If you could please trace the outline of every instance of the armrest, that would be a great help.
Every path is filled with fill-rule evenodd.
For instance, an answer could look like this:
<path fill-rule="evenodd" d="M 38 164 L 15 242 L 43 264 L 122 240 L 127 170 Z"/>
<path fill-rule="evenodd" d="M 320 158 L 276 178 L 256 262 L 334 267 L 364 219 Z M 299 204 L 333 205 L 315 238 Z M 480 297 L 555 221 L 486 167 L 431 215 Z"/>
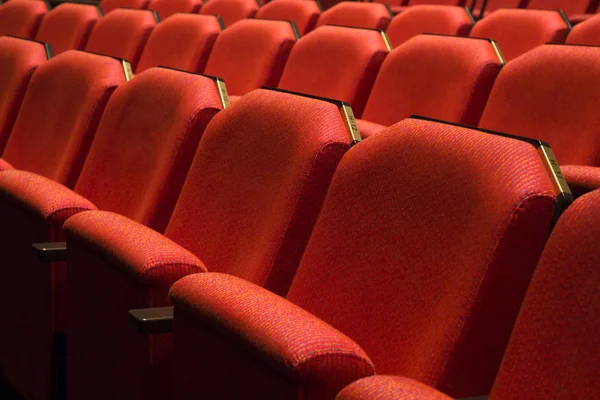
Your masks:
<path fill-rule="evenodd" d="M 409 378 L 397 376 L 385 375 L 379 375 L 361 379 L 348 385 L 336 396 L 336 400 L 356 400 L 379 399 L 410 400 L 451 400 L 452 398 L 427 385 Z"/>
<path fill-rule="evenodd" d="M 42 262 L 66 261 L 67 249 L 66 242 L 54 242 L 52 243 L 37 243 L 32 245 L 37 255 L 38 260 Z"/>
<path fill-rule="evenodd" d="M 0 175 L 0 196 L 10 203 L 27 210 L 43 219 L 48 224 L 54 226 L 61 226 L 65 220 L 73 215 L 83 211 L 97 209 L 93 203 L 64 186 L 45 177 L 25 171 L 17 170 L 5 170 Z"/>
<path fill-rule="evenodd" d="M 182 312 L 200 320 L 201 324 L 211 326 L 212 331 L 221 332 L 231 340 L 244 348 L 263 362 L 273 367 L 287 377 L 301 383 L 334 380 L 338 385 L 341 381 L 348 383 L 357 379 L 374 374 L 374 366 L 365 352 L 349 338 L 323 321 L 285 299 L 249 282 L 233 276 L 219 273 L 207 273 L 188 276 L 175 283 L 171 289 L 170 298 L 175 307 L 176 318 Z"/>
<path fill-rule="evenodd" d="M 145 335 L 149 335 L 169 333 L 172 331 L 173 314 L 174 308 L 172 307 L 161 307 L 157 308 L 153 308 L 130 310 L 129 313 L 129 319 L 130 325 L 140 333 Z"/>

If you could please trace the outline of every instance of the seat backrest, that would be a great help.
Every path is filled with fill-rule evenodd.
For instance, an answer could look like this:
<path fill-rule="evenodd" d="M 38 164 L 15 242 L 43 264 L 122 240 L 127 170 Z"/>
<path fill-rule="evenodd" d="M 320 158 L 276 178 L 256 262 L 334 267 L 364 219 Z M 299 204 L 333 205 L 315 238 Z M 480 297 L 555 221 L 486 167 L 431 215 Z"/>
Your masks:
<path fill-rule="evenodd" d="M 378 3 L 353 2 L 347 1 L 342 1 L 322 13 L 317 22 L 317 27 L 325 25 L 338 25 L 372 29 L 385 30 L 393 16 L 390 10 L 384 4 Z"/>
<path fill-rule="evenodd" d="M 451 6 L 423 5 L 419 6 L 410 7 L 392 19 L 387 30 L 387 33 L 393 47 L 398 47 L 412 37 L 422 33 L 442 34 L 456 36 L 467 36 L 472 28 L 474 21 L 468 10 L 463 7 Z"/>
<path fill-rule="evenodd" d="M 148 9 L 152 10 L 157 12 L 161 20 L 161 21 L 172 15 L 176 13 L 197 13 L 200 9 L 203 3 L 203 0 L 151 0 L 148 5 Z"/>
<path fill-rule="evenodd" d="M 171 16 L 153 29 L 144 48 L 136 72 L 141 72 L 151 67 L 162 66 L 195 72 L 203 72 L 216 39 L 221 31 L 221 26 L 217 16 L 178 13 Z"/>
<path fill-rule="evenodd" d="M 79 50 L 84 48 L 86 44 L 92 29 L 100 17 L 100 11 L 97 6 L 71 3 L 62 3 L 47 13 L 40 25 L 36 36 L 36 40 L 51 43 L 55 56 L 67 50 Z"/>
<path fill-rule="evenodd" d="M 221 16 L 225 27 L 228 27 L 234 23 L 241 20 L 254 17 L 259 8 L 259 5 L 256 0 L 211 0 L 203 5 L 200 10 L 200 14 L 208 14 Z"/>
<path fill-rule="evenodd" d="M 497 10 L 503 8 L 522 8 L 527 6 L 527 0 L 488 0 L 485 6 L 484 13 L 488 14 L 489 13 Z M 478 2 L 478 6 L 482 4 L 482 2 Z"/>
<path fill-rule="evenodd" d="M 340 111 L 340 104 L 275 91 L 257 90 L 248 94 L 216 117 L 207 128 L 165 235 L 196 254 L 210 270 L 234 274 L 282 294 L 286 292 L 309 236 L 336 166 L 350 145 L 347 127 Z"/>
<path fill-rule="evenodd" d="M 522 136 L 535 137 L 551 143 L 558 162 L 564 165 L 579 165 L 600 166 L 600 115 L 597 111 L 600 101 L 600 93 L 595 89 L 600 83 L 600 48 L 587 46 L 559 45 L 543 45 L 508 63 L 500 73 L 493 88 L 480 122 L 480 127 Z"/>
<path fill-rule="evenodd" d="M 18 169 L 27 170 L 54 180 L 69 187 L 73 187 L 81 169 L 106 104 L 114 89 L 127 80 L 122 61 L 108 57 L 71 50 L 49 60 L 40 65 L 32 76 L 11 134 L 3 154 L 2 158 Z"/>
<path fill-rule="evenodd" d="M 292 50 L 278 86 L 283 89 L 341 100 L 351 104 L 357 117 L 361 116 L 368 97 L 382 62 L 391 49 L 386 37 L 380 31 L 365 29 L 335 26 L 322 26 L 303 37 L 298 41 Z"/>
<path fill-rule="evenodd" d="M 469 393 L 488 393 L 531 275 L 550 230 L 557 198 L 547 167 L 535 146 L 530 143 L 463 127 L 409 118 L 358 144 L 348 152 L 338 167 L 287 298 L 348 336 L 364 349 L 374 363 L 378 373 L 404 375 L 438 388 L 451 395 L 461 397 Z M 349 243 L 360 243 L 349 250 Z"/>
<path fill-rule="evenodd" d="M 150 34 L 158 22 L 154 12 L 147 10 L 117 9 L 100 19 L 96 24 L 90 35 L 86 48 L 87 51 L 125 59 L 129 61 L 134 71 L 136 71 L 137 65 L 143 49 Z"/>
<path fill-rule="evenodd" d="M 466 2 L 466 0 L 409 0 L 408 3 L 409 6 L 420 5 L 428 4 L 441 5 L 442 5 L 465 6 Z"/>
<path fill-rule="evenodd" d="M 115 212 L 162 232 L 167 224 L 201 137 L 206 126 L 217 112 L 223 108 L 221 93 L 216 81 L 208 77 L 164 68 L 154 68 L 137 75 L 129 82 L 116 90 L 107 106 L 88 156 L 74 190 L 93 202 L 100 209 Z"/>
<path fill-rule="evenodd" d="M 471 37 L 490 38 L 497 42 L 506 60 L 510 61 L 536 47 L 550 42 L 563 43 L 570 29 L 570 25 L 563 13 L 553 10 L 504 9 L 503 9 L 493 12 L 475 24 L 470 34 Z"/>
<path fill-rule="evenodd" d="M 494 43 L 488 40 L 430 35 L 417 35 L 392 51 L 384 61 L 368 101 L 362 119 L 388 126 L 416 114 L 456 123 L 477 126 L 494 82 L 504 63 Z"/>
<path fill-rule="evenodd" d="M 107 14 L 115 9 L 119 8 L 142 9 L 147 9 L 150 0 L 100 0 L 100 6 L 104 13 Z"/>
<path fill-rule="evenodd" d="M 278 84 L 289 54 L 296 40 L 296 35 L 290 23 L 286 21 L 278 21 L 247 19 L 238 22 L 226 29 L 217 37 L 205 69 L 206 74 L 218 76 L 225 80 L 230 95 L 241 96 L 252 90 L 265 86 L 274 87 Z"/>
<path fill-rule="evenodd" d="M 566 44 L 593 45 L 600 45 L 600 15 L 591 18 L 576 25 L 571 31 L 567 37 Z"/>
<path fill-rule="evenodd" d="M 533 278 L 519 315 L 490 398 L 498 399 L 517 396 L 521 398 L 595 398 L 600 391 L 596 368 L 600 361 L 600 344 L 597 333 L 600 328 L 600 298 L 597 293 L 600 280 L 600 191 L 596 190 L 579 198 L 571 205 L 560 219 L 549 240 Z"/>
<path fill-rule="evenodd" d="M 299 33 L 303 35 L 313 30 L 321 12 L 319 5 L 316 1 L 279 0 L 272 1 L 259 8 L 255 18 L 278 20 L 289 20 L 295 23 Z"/>
<path fill-rule="evenodd" d="M 596 4 L 594 0 L 529 0 L 528 8 L 533 9 L 543 9 L 562 10 L 569 17 L 576 14 L 593 13 Z"/>
<path fill-rule="evenodd" d="M 38 66 L 44 63 L 47 59 L 51 57 L 46 46 L 42 43 L 5 36 L 0 37 L 0 92 L 2 95 L 0 98 L 0 154 L 4 149 L 16 119 L 19 110 L 32 75 Z"/>
<path fill-rule="evenodd" d="M 47 3 L 43 1 L 17 0 L 12 0 L 0 5 L 0 36 L 9 35 L 30 39 L 34 38 L 42 19 L 47 12 Z"/>

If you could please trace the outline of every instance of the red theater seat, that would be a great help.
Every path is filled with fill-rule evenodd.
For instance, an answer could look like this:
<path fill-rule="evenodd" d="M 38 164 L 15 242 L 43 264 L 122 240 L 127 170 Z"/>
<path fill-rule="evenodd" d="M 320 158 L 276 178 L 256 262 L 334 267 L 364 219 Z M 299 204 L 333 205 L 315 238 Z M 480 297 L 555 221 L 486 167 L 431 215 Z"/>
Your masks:
<path fill-rule="evenodd" d="M 383 63 L 362 117 L 357 123 L 362 136 L 366 138 L 411 115 L 416 114 L 451 122 L 475 126 L 478 124 L 494 82 L 504 63 L 497 50 L 496 44 L 488 40 L 430 35 L 417 35 L 391 52 Z"/>
<path fill-rule="evenodd" d="M 486 392 L 491 386 L 529 280 L 550 230 L 558 198 L 546 164 L 534 144 L 472 129 L 409 118 L 354 146 L 343 158 L 335 174 L 301 262 L 285 299 L 237 277 L 216 273 L 195 274 L 177 281 L 169 291 L 174 307 L 173 335 L 177 398 L 261 399 L 290 398 L 330 399 L 349 382 L 375 373 L 406 375 L 460 396 Z"/>
<path fill-rule="evenodd" d="M 596 2 L 593 0 L 529 0 L 528 8 L 533 9 L 543 9 L 562 10 L 569 17 L 576 14 L 593 13 L 595 10 Z"/>
<path fill-rule="evenodd" d="M 393 15 L 386 5 L 379 3 L 371 3 L 342 1 L 322 13 L 317 22 L 317 27 L 325 25 L 338 25 L 382 30 L 386 29 Z"/>
<path fill-rule="evenodd" d="M 470 37 L 491 38 L 497 42 L 506 60 L 510 61 L 536 47 L 550 42 L 563 43 L 570 29 L 570 24 L 563 14 L 554 10 L 501 9 L 492 13 L 485 18 L 476 23 L 471 32 Z"/>
<path fill-rule="evenodd" d="M 313 30 L 321 12 L 319 4 L 315 1 L 281 0 L 272 1 L 259 8 L 256 14 L 256 18 L 278 20 L 289 20 L 295 23 L 300 35 L 303 35 Z"/>
<path fill-rule="evenodd" d="M 33 39 L 36 34 L 41 21 L 44 16 L 48 11 L 46 2 L 42 1 L 18 0 L 12 0 L 0 5 L 0 36 L 6 35 L 10 35 L 24 38 Z"/>
<path fill-rule="evenodd" d="M 519 315 L 499 372 L 490 395 L 489 400 L 520 398 L 525 399 L 588 399 L 595 398 L 600 391 L 600 384 L 597 378 L 597 366 L 600 362 L 600 345 L 597 338 L 597 332 L 600 327 L 598 286 L 600 271 L 597 267 L 600 260 L 600 191 L 596 190 L 583 196 L 572 204 L 560 219 L 551 236 L 535 273 Z M 388 376 L 380 376 L 360 380 L 350 385 L 337 396 L 336 400 L 450 400 L 448 396 L 411 379 Z"/>
<path fill-rule="evenodd" d="M 163 20 L 172 15 L 176 13 L 197 13 L 200 9 L 203 3 L 203 0 L 151 0 L 148 5 L 148 9 L 153 10 L 157 12 L 161 20 Z"/>
<path fill-rule="evenodd" d="M 49 49 L 42 43 L 21 39 L 4 36 L 0 38 L 0 92 L 2 95 L 0 102 L 0 154 L 4 149 L 16 119 L 19 110 L 32 75 L 36 68 L 47 60 L 52 55 L 48 53 Z M 2 169 L 2 162 L 0 162 L 0 169 Z"/>
<path fill-rule="evenodd" d="M 600 15 L 594 17 L 575 26 L 569 34 L 566 41 L 567 44 L 592 45 L 600 46 Z"/>
<path fill-rule="evenodd" d="M 112 12 L 99 20 L 92 31 L 86 46 L 86 50 L 92 52 L 125 59 L 129 61 L 135 72 L 143 49 L 149 36 L 153 29 L 158 23 L 155 12 L 143 10 L 119 9 Z"/>
<path fill-rule="evenodd" d="M 596 111 L 600 105 L 600 92 L 594 89 L 600 84 L 600 48 L 587 46 L 559 45 L 543 45 L 508 63 L 499 74 L 480 122 L 480 127 L 514 134 L 538 138 L 551 143 L 558 162 L 562 165 L 577 165 L 600 166 L 600 114 Z"/>
<path fill-rule="evenodd" d="M 67 50 L 75 50 L 84 49 L 92 29 L 100 17 L 100 11 L 98 7 L 90 5 L 67 3 L 62 3 L 47 13 L 40 25 L 35 40 L 51 43 L 55 56 Z"/>
<path fill-rule="evenodd" d="M 149 0 L 100 0 L 100 6 L 104 13 L 107 14 L 115 9 L 119 8 L 142 9 L 147 9 L 149 2 Z"/>
<path fill-rule="evenodd" d="M 482 13 L 481 7 L 484 2 L 483 0 L 478 3 L 473 11 L 474 17 L 478 19 L 482 18 L 499 9 L 508 8 L 526 8 L 528 0 L 488 0 L 485 3 L 485 8 Z"/>
<path fill-rule="evenodd" d="M 410 7 L 404 12 L 393 18 L 388 27 L 387 33 L 393 47 L 397 47 L 412 37 L 422 33 L 442 34 L 456 36 L 468 36 L 473 24 L 473 19 L 468 10 L 463 7 L 449 6 L 423 5 Z"/>
<path fill-rule="evenodd" d="M 306 35 L 295 44 L 291 52 L 279 84 L 280 88 L 293 91 L 345 101 L 351 105 L 357 118 L 361 115 L 370 92 L 382 62 L 390 50 L 389 43 L 383 33 L 375 30 L 335 26 L 323 26 Z"/>
<path fill-rule="evenodd" d="M 171 382 L 171 335 L 154 338 L 132 331 L 123 320 L 129 309 L 168 305 L 167 291 L 175 280 L 187 274 L 209 270 L 231 273 L 282 294 L 286 292 L 309 236 L 334 170 L 351 143 L 338 104 L 277 92 L 261 90 L 250 93 L 214 118 L 204 135 L 164 237 L 116 214 L 101 212 L 82 213 L 68 220 L 65 226 L 69 256 L 69 384 L 71 392 L 87 399 L 105 399 L 116 392 L 129 399 L 170 398 L 173 389 Z M 113 361 L 118 352 L 119 364 Z"/>
<path fill-rule="evenodd" d="M 564 176 L 568 183 L 569 187 L 570 187 L 575 198 L 579 197 L 586 193 L 600 188 L 600 168 L 585 166 L 574 166 L 564 166 L 561 168 Z"/>
<path fill-rule="evenodd" d="M 2 300 L 14 299 L 2 304 L 3 327 L 8 327 L 9 340 L 2 356 L 3 372 L 11 384 L 26 398 L 49 398 L 52 359 L 52 333 L 66 333 L 67 324 L 66 303 L 66 265 L 62 263 L 42 264 L 29 256 L 33 242 L 55 242 L 62 237 L 62 225 L 69 216 L 95 207 L 120 213 L 159 231 L 165 229 L 205 126 L 222 107 L 220 93 L 212 79 L 167 69 L 151 69 L 120 86 L 111 97 L 76 185 L 74 192 L 55 182 L 25 171 L 4 171 L 0 178 L 0 216 L 11 227 L 11 236 L 3 239 L 1 249 L 7 263 L 1 271 Z M 68 395 L 80 399 L 76 391 Z M 7 268 L 17 263 L 20 268 Z"/>
<path fill-rule="evenodd" d="M 203 72 L 216 39 L 221 31 L 221 24 L 216 16 L 180 13 L 173 15 L 158 25 L 153 30 L 142 53 L 137 69 L 138 73 L 152 67 L 162 66 L 195 72 Z"/>
<path fill-rule="evenodd" d="M 226 28 L 234 23 L 241 20 L 254 17 L 260 5 L 258 4 L 257 0 L 211 0 L 203 5 L 200 10 L 200 14 L 220 15 Z"/>

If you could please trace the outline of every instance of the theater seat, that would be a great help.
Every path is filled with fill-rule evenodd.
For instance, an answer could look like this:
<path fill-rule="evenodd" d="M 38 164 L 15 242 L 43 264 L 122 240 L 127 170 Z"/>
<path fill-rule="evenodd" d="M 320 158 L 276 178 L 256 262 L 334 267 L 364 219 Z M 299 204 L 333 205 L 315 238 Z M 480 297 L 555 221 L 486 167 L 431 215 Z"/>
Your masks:
<path fill-rule="evenodd" d="M 568 183 L 575 198 L 578 198 L 584 194 L 600 188 L 600 168 L 587 166 L 566 165 L 561 168 L 564 176 Z"/>
<path fill-rule="evenodd" d="M 107 14 L 115 9 L 119 8 L 140 9 L 147 9 L 149 2 L 149 0 L 101 0 L 99 5 L 105 14 Z"/>
<path fill-rule="evenodd" d="M 568 17 L 577 14 L 591 13 L 595 11 L 596 2 L 593 0 L 529 0 L 528 8 L 533 9 L 541 9 L 562 10 Z"/>
<path fill-rule="evenodd" d="M 339 164 L 307 247 L 285 299 L 234 276 L 210 272 L 183 277 L 171 287 L 170 298 L 174 305 L 173 338 L 177 398 L 332 399 L 347 383 L 375 373 L 402 374 L 462 397 L 489 390 L 531 275 L 549 232 L 559 194 L 535 143 L 453 125 L 410 118 L 351 148 Z"/>
<path fill-rule="evenodd" d="M 499 9 L 510 8 L 525 8 L 527 4 L 528 0 L 488 0 L 486 1 L 477 2 L 476 8 L 473 11 L 473 16 L 478 19 L 488 16 L 490 13 Z M 485 9 L 481 10 L 483 6 Z"/>
<path fill-rule="evenodd" d="M 507 62 L 539 46 L 550 42 L 563 43 L 570 30 L 570 24 L 563 13 L 555 10 L 502 9 L 493 12 L 488 16 L 476 23 L 470 34 L 471 37 L 492 38 L 497 42 Z"/>
<path fill-rule="evenodd" d="M 157 12 L 161 20 L 163 20 L 172 15 L 176 13 L 197 13 L 200 9 L 203 3 L 203 0 L 151 0 L 148 5 L 148 9 L 152 10 Z"/>
<path fill-rule="evenodd" d="M 317 27 L 325 25 L 338 25 L 362 28 L 385 30 L 393 16 L 390 10 L 386 5 L 379 3 L 371 3 L 342 1 L 322 13 L 317 22 Z"/>
<path fill-rule="evenodd" d="M 256 18 L 278 20 L 288 20 L 294 22 L 300 35 L 304 35 L 314 29 L 315 26 L 321 12 L 320 4 L 316 1 L 281 0 L 272 1 L 260 7 L 256 14 Z"/>
<path fill-rule="evenodd" d="M 492 390 L 489 400 L 514 398 L 541 399 L 555 398 L 566 399 L 580 399 L 595 398 L 600 391 L 596 368 L 599 362 L 600 348 L 596 334 L 600 326 L 598 311 L 599 303 L 597 289 L 600 273 L 597 267 L 600 259 L 600 190 L 584 195 L 570 206 L 558 222 L 548 242 L 529 288 Z M 343 390 L 336 399 L 341 400 L 446 400 L 451 398 L 422 384 L 406 378 L 382 376 L 359 380 Z"/>
<path fill-rule="evenodd" d="M 129 309 L 168 305 L 167 294 L 171 284 L 183 275 L 210 270 L 231 273 L 282 294 L 286 292 L 307 241 L 336 166 L 351 144 L 339 103 L 322 101 L 273 91 L 259 90 L 248 94 L 214 118 L 204 135 L 164 237 L 116 214 L 101 212 L 86 212 L 70 218 L 65 225 L 69 263 L 69 317 L 69 387 L 76 387 L 81 399 L 104 399 L 117 391 L 128 399 L 172 398 L 171 338 L 168 334 L 155 338 L 141 335 L 122 322 Z M 115 352 L 119 353 L 119 364 L 114 363 Z"/>
<path fill-rule="evenodd" d="M 587 46 L 559 45 L 543 45 L 508 63 L 499 74 L 491 93 L 480 123 L 481 128 L 503 131 L 512 134 L 538 138 L 551 143 L 558 162 L 562 165 L 577 165 L 600 166 L 600 135 L 597 130 L 600 125 L 600 115 L 596 111 L 600 101 L 600 93 L 594 89 L 600 82 L 600 69 L 592 66 L 599 66 L 600 48 Z"/>
<path fill-rule="evenodd" d="M 155 27 L 149 37 L 140 59 L 137 70 L 138 74 L 151 67 L 162 66 L 195 72 L 203 72 L 216 39 L 221 31 L 220 21 L 217 16 L 178 13 L 171 16 Z"/>
<path fill-rule="evenodd" d="M 0 102 L 0 154 L 4 149 L 14 124 L 32 75 L 36 68 L 52 56 L 51 47 L 41 43 L 23 39 L 4 36 L 0 38 L 0 92 L 2 96 Z M 0 161 L 0 170 L 6 168 L 7 165 Z"/>
<path fill-rule="evenodd" d="M 374 30 L 335 26 L 323 26 L 301 38 L 294 46 L 291 52 L 279 84 L 279 88 L 319 96 L 336 99 L 349 103 L 352 107 L 356 116 L 360 117 L 382 62 L 391 49 L 387 37 L 383 32 Z"/>
<path fill-rule="evenodd" d="M 98 208 L 120 213 L 159 231 L 165 229 L 205 126 L 222 107 L 221 94 L 212 78 L 167 69 L 150 69 L 119 87 L 110 99 L 76 185 L 73 191 L 55 182 L 25 171 L 4 171 L 0 179 L 0 216 L 12 228 L 10 237 L 4 238 L 1 247 L 6 264 L 1 270 L 2 300 L 13 299 L 2 303 L 3 328 L 9 326 L 9 338 L 2 359 L 3 372 L 11 384 L 26 398 L 49 398 L 49 385 L 52 374 L 51 365 L 57 362 L 52 353 L 53 335 L 65 334 L 71 322 L 66 312 L 66 288 L 67 270 L 64 262 L 44 264 L 31 257 L 31 244 L 38 242 L 53 242 L 62 239 L 62 225 L 67 218 L 82 211 Z M 75 390 L 70 396 L 80 398 Z M 18 263 L 19 268 L 7 268 Z"/>
<path fill-rule="evenodd" d="M 14 1 L 12 0 L 0 5 L 0 36 L 9 35 L 30 39 L 34 39 L 41 21 L 44 16 L 48 11 L 46 2 L 42 1 L 18 0 Z"/>
<path fill-rule="evenodd" d="M 366 138 L 403 119 L 416 114 L 456 123 L 477 126 L 494 82 L 504 63 L 494 42 L 487 40 L 431 35 L 419 35 L 412 38 L 391 52 L 383 63 L 361 119 L 356 121 L 363 137 Z"/>
<path fill-rule="evenodd" d="M 223 31 L 217 38 L 205 68 L 205 74 L 221 77 L 225 80 L 230 97 L 234 99 L 262 86 L 274 87 L 278 84 L 289 54 L 297 38 L 291 24 L 287 21 L 278 21 L 247 19 L 238 22 Z"/>
<path fill-rule="evenodd" d="M 600 15 L 594 17 L 575 26 L 569 34 L 566 41 L 567 44 L 590 45 L 600 45 Z"/>
<path fill-rule="evenodd" d="M 228 27 L 234 23 L 241 20 L 254 17 L 260 5 L 256 0 L 211 0 L 203 5 L 200 10 L 200 14 L 211 15 L 217 15 L 221 16 L 225 27 Z"/>
<path fill-rule="evenodd" d="M 84 48 L 86 44 L 92 29 L 101 16 L 101 12 L 98 7 L 90 5 L 67 3 L 62 3 L 47 13 L 40 24 L 38 32 L 35 40 L 51 43 L 55 56 L 67 50 L 80 50 Z"/>
<path fill-rule="evenodd" d="M 136 68 L 143 49 L 150 34 L 158 22 L 157 16 L 154 12 L 146 10 L 118 9 L 105 16 L 97 22 L 89 38 L 86 48 L 87 51 L 125 59 L 130 62 L 134 72 L 137 72 Z"/>
<path fill-rule="evenodd" d="M 410 7 L 404 12 L 393 18 L 388 27 L 387 33 L 393 47 L 398 47 L 412 37 L 422 33 L 442 34 L 456 36 L 468 36 L 474 22 L 472 17 L 467 9 L 463 7 L 449 6 L 425 5 Z"/>
<path fill-rule="evenodd" d="M 392 6 L 391 9 L 394 14 L 398 14 L 410 8 L 409 6 L 428 5 L 438 5 L 453 6 L 457 6 L 464 7 L 466 4 L 466 0 L 408 0 L 408 5 L 408 6 L 396 6 Z"/>

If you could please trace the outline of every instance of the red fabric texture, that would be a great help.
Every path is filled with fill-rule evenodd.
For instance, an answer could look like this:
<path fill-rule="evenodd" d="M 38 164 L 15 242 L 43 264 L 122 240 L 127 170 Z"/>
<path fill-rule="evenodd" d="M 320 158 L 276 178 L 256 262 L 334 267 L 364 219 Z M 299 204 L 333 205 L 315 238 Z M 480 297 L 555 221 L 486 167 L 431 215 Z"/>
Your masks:
<path fill-rule="evenodd" d="M 217 15 L 221 16 L 224 26 L 227 27 L 237 22 L 245 19 L 254 17 L 260 5 L 254 0 L 211 0 L 203 5 L 200 10 L 200 14 L 204 14 Z"/>
<path fill-rule="evenodd" d="M 28 85 L 33 73 L 38 66 L 46 61 L 46 53 L 43 45 L 35 42 L 8 37 L 0 37 L 0 93 L 2 93 L 2 99 L 0 102 L 0 153 L 3 151 L 13 127 Z M 5 170 L 6 161 L 0 167 Z"/>
<path fill-rule="evenodd" d="M 600 188 L 600 168 L 583 166 L 562 166 L 561 170 L 575 198 L 577 198 L 587 193 Z"/>
<path fill-rule="evenodd" d="M 419 34 L 392 51 L 383 63 L 364 112 L 362 118 L 372 122 L 387 126 L 415 114 L 457 123 L 477 126 L 495 80 L 503 65 L 491 43 L 485 40 Z"/>
<path fill-rule="evenodd" d="M 336 400 L 451 400 L 451 398 L 440 392 L 426 385 L 411 379 L 402 377 L 386 375 L 381 375 L 361 379 L 351 384 L 345 388 L 337 395 Z"/>
<path fill-rule="evenodd" d="M 569 34 L 566 41 L 567 44 L 594 45 L 600 45 L 600 15 L 591 18 L 575 26 Z"/>
<path fill-rule="evenodd" d="M 357 119 L 356 121 L 358 129 L 363 139 L 371 136 L 384 130 L 387 126 L 368 121 L 363 119 Z"/>
<path fill-rule="evenodd" d="M 24 38 L 33 39 L 36 34 L 41 21 L 48 10 L 45 2 L 39 1 L 20 0 L 12 1 L 3 3 L 0 8 L 0 36 L 7 35 L 15 36 Z"/>
<path fill-rule="evenodd" d="M 151 0 L 148 5 L 148 9 L 156 11 L 162 21 L 176 13 L 194 13 L 198 12 L 203 3 L 203 0 Z"/>
<path fill-rule="evenodd" d="M 569 25 L 557 11 L 547 10 L 501 9 L 494 12 L 477 23 L 471 31 L 470 37 L 491 38 L 496 41 L 506 61 L 510 61 L 535 48 L 546 43 L 563 43 L 569 30 Z"/>
<path fill-rule="evenodd" d="M 279 81 L 287 59 L 296 39 L 290 24 L 285 21 L 272 21 L 249 19 L 239 22 L 223 31 L 217 38 L 205 69 L 206 74 L 220 77 L 225 80 L 229 94 L 236 96 L 242 96 L 252 90 L 257 89 L 263 86 L 276 87 Z"/>
<path fill-rule="evenodd" d="M 98 21 L 91 33 L 86 46 L 87 51 L 124 59 L 129 61 L 133 70 L 135 71 L 143 49 L 150 34 L 157 23 L 152 12 L 145 10 L 118 9 L 105 16 Z"/>
<path fill-rule="evenodd" d="M 462 7 L 452 6 L 426 5 L 411 7 L 392 19 L 387 30 L 387 33 L 393 47 L 398 47 L 412 37 L 422 33 L 442 34 L 456 36 L 467 36 L 473 25 L 473 21 L 466 9 Z"/>
<path fill-rule="evenodd" d="M 84 49 L 92 29 L 100 17 L 97 6 L 71 3 L 62 3 L 48 13 L 43 19 L 40 25 L 35 40 L 51 43 L 54 54 L 57 55 L 68 50 L 75 50 Z"/>
<path fill-rule="evenodd" d="M 209 273 L 185 277 L 173 286 L 170 297 L 179 314 L 188 314 L 209 325 L 211 330 L 224 331 L 231 346 L 240 347 L 244 350 L 242 360 L 256 357 L 267 360 L 267 365 L 282 379 L 290 379 L 302 388 L 296 391 L 306 399 L 333 398 L 339 389 L 360 377 L 372 375 L 375 368 L 362 349 L 346 336 L 304 310 L 282 298 L 249 282 L 230 275 Z M 253 387 L 261 387 L 263 391 L 248 393 L 246 386 L 235 384 L 223 389 L 223 378 L 217 377 L 204 391 L 202 381 L 196 384 L 197 391 L 208 398 L 242 398 L 244 393 L 254 398 L 278 398 L 280 385 L 267 385 L 264 381 L 255 383 Z M 191 359 L 181 352 L 177 352 L 176 367 L 176 376 L 189 375 L 189 367 L 199 361 L 207 366 L 212 364 L 213 359 L 221 357 L 221 353 L 206 351 L 202 360 Z M 194 343 L 182 343 L 175 331 L 175 344 L 194 347 Z M 321 378 L 323 373 L 329 373 L 324 386 Z M 230 366 L 237 367 L 230 361 Z M 194 393 L 187 393 L 188 398 Z"/>
<path fill-rule="evenodd" d="M 164 66 L 194 72 L 203 72 L 215 41 L 221 30 L 217 17 L 193 14 L 175 14 L 159 24 L 150 35 L 139 62 L 137 73 L 142 72 L 151 67 Z M 165 0 L 170 3 L 173 0 Z"/>
<path fill-rule="evenodd" d="M 526 6 L 527 0 L 488 0 L 483 15 L 481 15 L 481 3 L 476 5 L 475 9 L 473 10 L 473 14 L 475 18 L 481 18 L 490 14 L 490 13 L 499 9 L 508 8 L 523 8 Z"/>
<path fill-rule="evenodd" d="M 115 9 L 120 8 L 144 9 L 148 8 L 149 0 L 101 0 L 100 5 L 101 9 L 103 10 L 104 14 L 107 14 Z"/>
<path fill-rule="evenodd" d="M 318 18 L 321 12 L 316 1 L 279 0 L 278 0 L 272 1 L 260 7 L 256 14 L 256 18 L 276 20 L 289 20 L 294 22 L 300 35 L 304 35 L 314 29 Z"/>
<path fill-rule="evenodd" d="M 575 14 L 592 13 L 595 11 L 596 2 L 592 0 L 529 0 L 528 8 L 533 9 L 540 9 L 563 10 L 568 17 Z"/>
<path fill-rule="evenodd" d="M 335 99 L 347 102 L 352 106 L 356 117 L 360 117 L 380 67 L 388 51 L 380 33 L 372 30 L 333 26 L 323 26 L 300 39 L 292 49 L 279 84 L 279 88 L 302 93 Z"/>
<path fill-rule="evenodd" d="M 0 158 L 0 171 L 9 170 L 11 170 L 15 168 L 10 164 L 4 160 Z"/>
<path fill-rule="evenodd" d="M 507 64 L 500 73 L 492 91 L 480 123 L 480 127 L 522 136 L 531 137 L 549 142 L 560 165 L 581 165 L 600 166 L 600 114 L 596 112 L 595 104 L 600 104 L 600 92 L 591 89 L 600 84 L 600 48 L 590 47 L 551 45 L 544 45 L 533 50 Z"/>
<path fill-rule="evenodd" d="M 598 294 L 600 254 L 600 190 L 583 196 L 570 206 L 560 219 L 551 236 L 532 281 L 518 319 L 490 398 L 501 399 L 515 396 L 531 399 L 563 398 L 580 399 L 597 397 L 600 387 L 597 377 L 597 367 L 600 362 L 600 341 L 597 334 L 600 324 L 600 298 Z"/>
<path fill-rule="evenodd" d="M 384 4 L 378 3 L 370 3 L 342 1 L 322 13 L 317 22 L 317 27 L 325 25 L 339 25 L 372 29 L 385 30 L 390 22 L 391 18 L 390 12 Z"/>
<path fill-rule="evenodd" d="M 40 65 L 31 79 L 14 126 L 2 157 L 16 168 L 34 172 L 70 187 L 74 186 L 90 146 L 108 99 L 118 85 L 126 81 L 121 64 L 115 59 L 92 54 L 74 51 L 68 51 Z"/>

